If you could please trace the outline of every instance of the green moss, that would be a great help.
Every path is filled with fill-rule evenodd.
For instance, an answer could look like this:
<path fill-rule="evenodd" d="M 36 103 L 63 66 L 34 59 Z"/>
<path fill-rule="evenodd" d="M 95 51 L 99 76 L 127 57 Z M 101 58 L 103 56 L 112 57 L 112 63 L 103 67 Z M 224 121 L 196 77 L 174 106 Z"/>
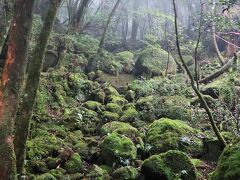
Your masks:
<path fill-rule="evenodd" d="M 126 136 L 120 135 L 116 133 L 114 133 L 107 135 L 107 136 L 103 141 L 101 145 L 102 155 L 102 157 L 106 163 L 106 164 L 113 165 L 114 161 L 116 163 L 121 163 L 130 162 L 135 159 L 136 159 L 137 154 L 137 150 L 132 141 L 128 138 Z"/>
<path fill-rule="evenodd" d="M 123 111 L 123 115 L 121 117 L 121 121 L 128 122 L 132 122 L 136 121 L 139 117 L 139 113 L 138 112 L 135 108 L 131 107 L 127 109 L 128 110 Z"/>
<path fill-rule="evenodd" d="M 139 175 L 139 174 L 136 168 L 135 168 L 131 166 L 124 166 L 126 167 L 122 167 L 115 170 L 112 174 L 112 178 L 116 180 L 130 180 L 137 179 Z"/>
<path fill-rule="evenodd" d="M 110 180 L 110 178 L 107 171 L 96 165 L 93 165 L 93 167 L 89 174 L 87 174 L 87 176 L 89 179 L 102 180 Z"/>
<path fill-rule="evenodd" d="M 123 97 L 122 96 L 110 95 L 108 98 L 108 102 L 114 103 L 120 105 L 118 106 L 123 106 L 129 102 Z"/>
<path fill-rule="evenodd" d="M 195 180 L 197 179 L 196 174 L 196 170 L 190 159 L 187 154 L 183 153 L 184 152 L 173 150 L 168 151 L 168 152 L 157 155 L 152 156 L 144 161 L 141 170 L 143 174 L 144 174 L 146 179 L 174 179 L 191 180 Z"/>
<path fill-rule="evenodd" d="M 56 168 L 58 169 L 54 169 L 50 170 L 50 174 L 52 174 L 55 178 L 60 179 L 62 178 L 64 173 L 65 173 L 65 170 L 61 168 Z"/>
<path fill-rule="evenodd" d="M 85 107 L 90 110 L 97 111 L 101 110 L 101 105 L 102 107 L 101 103 L 94 101 L 88 101 L 84 104 L 84 108 Z"/>
<path fill-rule="evenodd" d="M 218 79 L 213 82 L 208 84 L 202 88 L 203 95 L 204 94 L 209 95 L 213 97 L 214 98 L 218 98 L 221 102 L 226 104 L 229 109 L 233 108 L 235 96 L 234 84 L 231 79 L 225 78 L 220 78 L 222 79 Z"/>
<path fill-rule="evenodd" d="M 196 167 L 200 166 L 203 162 L 199 159 L 191 159 L 192 164 Z"/>
<path fill-rule="evenodd" d="M 60 149 L 62 144 L 63 144 L 63 140 L 60 139 L 53 135 L 49 134 L 48 135 L 38 136 L 32 139 L 27 141 L 27 158 L 30 159 L 40 159 L 49 155 L 54 152 L 56 152 Z"/>
<path fill-rule="evenodd" d="M 119 94 L 117 90 L 111 86 L 109 86 L 105 88 L 104 87 L 104 91 L 107 96 L 116 95 L 114 96 L 119 96 Z"/>
<path fill-rule="evenodd" d="M 66 163 L 65 162 L 64 169 L 68 170 L 66 171 L 70 173 L 75 173 L 83 171 L 82 170 L 82 162 L 81 157 L 78 153 L 74 153 Z"/>
<path fill-rule="evenodd" d="M 159 47 L 157 46 L 149 46 L 141 52 L 138 58 L 135 66 L 137 74 L 142 75 L 146 74 L 148 77 L 161 75 L 165 75 L 166 69 L 168 63 L 168 73 L 175 73 L 176 69 L 175 61 L 171 55 L 168 55 L 168 53 Z"/>
<path fill-rule="evenodd" d="M 136 108 L 140 115 L 143 120 L 146 121 L 150 122 L 153 121 L 156 117 L 154 113 L 154 108 L 153 104 L 154 98 L 153 96 L 148 96 L 146 97 L 141 97 L 136 103 Z"/>
<path fill-rule="evenodd" d="M 201 154 L 203 150 L 203 145 L 202 141 L 198 136 L 199 132 L 196 130 L 192 128 L 182 121 L 178 120 L 173 120 L 165 118 L 162 118 L 162 119 L 154 121 L 148 128 L 148 129 L 146 137 L 146 141 L 150 146 L 150 153 L 154 154 L 157 153 L 165 152 L 169 150 L 179 150 L 196 155 Z"/>
<path fill-rule="evenodd" d="M 57 180 L 52 174 L 48 173 L 41 175 L 36 177 L 35 179 L 38 180 Z"/>
<path fill-rule="evenodd" d="M 138 130 L 130 125 L 126 123 L 115 121 L 107 123 L 104 125 L 103 125 L 100 131 L 101 131 L 101 135 L 107 135 L 107 134 L 115 132 L 121 134 L 125 135 L 131 138 L 132 137 L 136 137 L 136 136 L 138 132 Z"/>
<path fill-rule="evenodd" d="M 133 53 L 132 53 L 128 51 L 124 51 L 116 54 L 118 60 L 123 61 L 132 61 L 134 57 Z"/>
<path fill-rule="evenodd" d="M 155 97 L 155 99 L 153 100 L 155 115 L 156 113 L 156 117 L 160 118 L 164 117 L 172 119 L 177 119 L 185 121 L 191 121 L 192 112 L 191 110 L 190 101 L 186 98 L 183 96 L 163 96 L 159 97 Z"/>
<path fill-rule="evenodd" d="M 211 179 L 214 180 L 232 180 L 239 179 L 240 175 L 240 168 L 239 170 L 240 164 L 240 160 L 239 162 L 240 156 L 240 142 L 235 143 L 237 144 L 227 146 L 224 150 L 222 154 L 219 159 L 217 167 Z"/>
<path fill-rule="evenodd" d="M 47 173 L 49 171 L 48 168 L 48 167 L 45 161 L 43 160 L 39 160 L 33 159 L 35 160 L 31 160 L 27 162 L 27 171 L 35 174 L 43 173 Z"/>
<path fill-rule="evenodd" d="M 111 112 L 107 111 L 106 110 L 103 114 L 102 119 L 107 122 L 110 121 L 115 121 L 119 119 L 119 115 L 116 113 Z"/>
<path fill-rule="evenodd" d="M 121 108 L 118 104 L 112 103 L 108 103 L 106 106 L 106 110 L 111 112 L 120 114 L 122 109 Z"/>

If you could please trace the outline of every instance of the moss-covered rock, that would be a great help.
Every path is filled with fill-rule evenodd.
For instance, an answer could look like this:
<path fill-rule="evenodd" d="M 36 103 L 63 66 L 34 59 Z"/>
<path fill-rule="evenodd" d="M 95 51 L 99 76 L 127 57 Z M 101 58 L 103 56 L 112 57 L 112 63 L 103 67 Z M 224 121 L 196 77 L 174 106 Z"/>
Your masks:
<path fill-rule="evenodd" d="M 114 132 L 120 134 L 127 136 L 131 138 L 136 136 L 138 134 L 138 130 L 130 125 L 126 123 L 122 122 L 114 121 L 112 122 L 106 123 L 106 124 L 102 126 L 101 131 L 101 135 L 106 135 Z"/>
<path fill-rule="evenodd" d="M 118 104 L 112 103 L 108 103 L 106 106 L 106 110 L 114 113 L 120 114 L 122 109 Z"/>
<path fill-rule="evenodd" d="M 53 175 L 49 173 L 45 173 L 45 174 L 38 176 L 34 179 L 38 180 L 57 180 Z"/>
<path fill-rule="evenodd" d="M 219 159 L 217 167 L 213 174 L 211 178 L 213 180 L 235 180 L 239 179 L 240 175 L 240 168 L 239 170 L 240 164 L 240 160 L 239 162 L 240 156 L 240 143 L 238 140 L 238 142 L 231 146 L 232 145 L 227 146 L 224 150 L 222 154 Z"/>
<path fill-rule="evenodd" d="M 191 109 L 190 102 L 186 97 L 182 96 L 163 96 L 159 97 L 155 97 L 155 98 L 153 101 L 154 107 L 154 111 L 157 118 L 161 118 L 164 117 L 172 119 L 177 119 L 185 121 L 191 121 L 192 112 Z"/>
<path fill-rule="evenodd" d="M 144 161 L 142 166 L 141 171 L 145 177 L 145 179 L 167 179 L 171 180 L 175 179 L 190 180 L 195 180 L 197 179 L 196 174 L 196 170 L 190 159 L 187 154 L 183 153 L 184 152 L 174 150 L 170 150 L 170 151 L 158 155 L 154 155 Z"/>
<path fill-rule="evenodd" d="M 192 128 L 185 123 L 185 122 L 178 120 L 173 120 L 165 118 L 162 118 L 162 119 L 154 121 L 148 128 L 148 130 L 146 136 L 146 143 L 151 146 L 150 147 L 149 149 L 151 154 L 155 154 L 165 152 L 169 150 L 180 150 L 194 155 L 198 155 L 202 153 L 203 149 L 203 144 L 202 140 L 197 136 L 201 134 L 197 130 Z"/>
<path fill-rule="evenodd" d="M 102 152 L 101 152 L 103 160 L 107 163 L 105 164 L 113 165 L 113 163 L 118 163 L 122 164 L 126 163 L 127 164 L 131 163 L 132 160 L 136 159 L 137 154 L 137 150 L 133 143 L 130 139 L 123 135 L 121 135 L 117 133 L 113 133 L 108 135 L 107 135 L 105 139 L 103 141 L 101 145 L 101 148 Z"/>
<path fill-rule="evenodd" d="M 161 75 L 164 76 L 167 68 L 169 74 L 170 73 L 175 73 L 176 69 L 175 61 L 174 60 L 172 56 L 170 55 L 164 50 L 157 46 L 149 46 L 141 52 L 137 60 L 135 67 L 136 73 L 139 75 L 145 75 L 148 77 L 157 76 Z M 168 65 L 168 69 L 167 67 Z"/>
<path fill-rule="evenodd" d="M 64 169 L 68 170 L 66 171 L 70 173 L 75 173 L 83 171 L 82 170 L 82 162 L 81 157 L 78 153 L 74 153 L 66 163 L 65 162 Z"/>
<path fill-rule="evenodd" d="M 107 111 L 106 111 L 103 113 L 102 120 L 104 120 L 104 122 L 115 121 L 117 121 L 118 120 L 120 116 L 116 113 Z"/>
<path fill-rule="evenodd" d="M 137 110 L 133 107 L 130 107 L 124 111 L 123 112 L 121 117 L 121 121 L 128 122 L 132 122 L 136 121 L 139 117 L 139 114 Z"/>
<path fill-rule="evenodd" d="M 119 96 L 119 94 L 117 90 L 113 87 L 112 86 L 108 86 L 104 88 L 104 91 L 107 96 L 116 95 L 114 96 Z"/>
<path fill-rule="evenodd" d="M 125 98 L 121 96 L 111 95 L 107 98 L 108 103 L 109 102 L 114 103 L 120 105 L 118 106 L 123 106 L 127 104 L 128 102 Z"/>
<path fill-rule="evenodd" d="M 123 68 L 123 72 L 127 73 L 131 73 L 133 71 L 134 67 L 133 65 L 134 63 L 133 59 L 134 57 L 133 53 L 132 53 L 128 51 L 124 51 L 116 54 L 116 59 L 122 64 Z"/>
<path fill-rule="evenodd" d="M 49 134 L 45 134 L 41 136 L 38 136 L 32 139 L 27 141 L 27 158 L 32 160 L 37 159 L 45 158 L 52 154 L 52 153 L 56 153 L 60 149 L 62 144 L 63 144 L 63 140 L 53 135 Z"/>
<path fill-rule="evenodd" d="M 234 88 L 234 84 L 232 80 L 227 78 L 222 78 L 218 79 L 213 82 L 208 84 L 201 89 L 202 93 L 206 95 L 210 95 L 213 98 L 218 99 L 222 102 L 220 103 L 225 103 L 228 108 L 230 109 L 232 108 L 234 104 L 235 92 Z"/>
<path fill-rule="evenodd" d="M 122 167 L 115 170 L 112 174 L 112 178 L 116 180 L 133 180 L 138 178 L 139 174 L 137 169 L 131 166 L 124 166 L 126 167 Z"/>
<path fill-rule="evenodd" d="M 90 110 L 97 111 L 101 111 L 102 106 L 101 103 L 94 101 L 86 101 L 88 102 L 84 103 L 84 107 L 85 107 Z"/>
<path fill-rule="evenodd" d="M 107 171 L 96 165 L 93 165 L 93 166 L 89 174 L 87 174 L 87 176 L 89 179 L 104 180 L 110 180 L 110 177 Z"/>
<path fill-rule="evenodd" d="M 149 96 L 145 97 L 141 97 L 136 103 L 136 109 L 139 113 L 141 117 L 144 121 L 151 122 L 156 118 L 154 111 L 155 110 L 154 107 L 153 103 L 154 99 L 154 97 L 153 96 Z"/>

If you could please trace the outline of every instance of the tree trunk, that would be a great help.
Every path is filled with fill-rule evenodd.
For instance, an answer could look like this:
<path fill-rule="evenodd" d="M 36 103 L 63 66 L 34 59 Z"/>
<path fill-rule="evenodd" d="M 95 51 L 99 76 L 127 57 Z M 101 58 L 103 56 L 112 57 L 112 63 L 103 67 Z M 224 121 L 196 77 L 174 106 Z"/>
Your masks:
<path fill-rule="evenodd" d="M 28 76 L 26 83 L 24 94 L 22 101 L 19 106 L 19 110 L 16 119 L 16 124 L 14 144 L 17 161 L 17 170 L 18 174 L 22 174 L 23 170 L 25 155 L 26 143 L 28 135 L 29 130 L 29 126 L 35 101 L 38 88 L 39 84 L 40 76 L 43 64 L 43 61 L 47 45 L 48 40 L 53 26 L 56 15 L 61 3 L 61 0 L 51 0 L 50 3 L 49 9 L 46 16 L 45 21 L 35 48 L 33 56 L 28 66 L 29 71 Z"/>
<path fill-rule="evenodd" d="M 137 39 L 139 25 L 138 22 L 138 17 L 137 13 L 139 6 L 139 2 L 138 0 L 134 0 L 133 5 L 133 11 L 134 9 L 133 16 L 132 24 L 131 37 L 131 43 L 135 43 Z"/>
<path fill-rule="evenodd" d="M 106 24 L 104 28 L 104 29 L 100 42 L 99 46 L 98 53 L 101 53 L 102 52 L 103 44 L 104 46 L 105 37 L 108 29 L 109 23 L 110 25 L 111 20 L 115 13 L 117 9 L 119 4 L 120 4 L 121 0 L 117 0 L 117 1 L 109 16 Z"/>
<path fill-rule="evenodd" d="M 91 0 L 82 0 L 82 1 L 76 13 L 75 22 L 76 20 L 75 25 L 75 31 L 77 32 L 81 30 L 83 26 L 82 25 L 83 21 L 85 17 L 85 15 L 87 11 L 87 9 Z"/>
<path fill-rule="evenodd" d="M 218 57 L 219 61 L 221 64 L 222 65 L 224 65 L 225 61 L 223 57 L 224 56 L 222 56 L 217 43 L 216 34 L 216 25 L 214 21 L 212 23 L 212 32 L 213 44 Z M 216 9 L 216 4 L 215 0 L 213 0 L 213 7 L 212 9 L 213 13 L 212 11 L 213 15 L 217 14 L 215 13 Z"/>
<path fill-rule="evenodd" d="M 9 1 L 4 0 L 0 0 L 0 8 L 2 12 L 0 12 L 0 20 L 1 18 L 0 25 L 0 52 L 1 54 L 3 44 L 4 44 L 6 38 L 8 33 L 9 26 L 10 26 L 14 11 L 14 6 L 15 0 L 7 0 Z"/>
<path fill-rule="evenodd" d="M 16 180 L 16 163 L 13 144 L 13 138 L 14 118 L 15 118 L 19 101 L 19 98 L 22 87 L 23 82 L 26 69 L 27 59 L 27 53 L 29 41 L 29 36 L 31 28 L 32 22 L 32 12 L 34 0 L 16 0 L 16 7 L 14 16 L 11 24 L 9 36 L 9 42 L 7 56 L 1 80 L 0 87 L 0 178 L 4 180 Z"/>

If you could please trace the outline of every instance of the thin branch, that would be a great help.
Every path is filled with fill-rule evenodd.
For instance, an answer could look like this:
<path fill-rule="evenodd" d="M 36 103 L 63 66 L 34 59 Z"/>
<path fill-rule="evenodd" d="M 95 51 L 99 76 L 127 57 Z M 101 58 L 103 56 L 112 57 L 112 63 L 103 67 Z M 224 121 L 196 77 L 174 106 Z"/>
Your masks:
<path fill-rule="evenodd" d="M 175 0 L 172 0 L 174 9 L 174 13 L 175 17 L 174 16 L 175 22 L 174 21 L 175 28 L 176 40 L 176 44 L 178 52 L 178 54 L 180 58 L 182 64 L 186 71 L 189 78 L 190 79 L 192 88 L 197 95 L 206 112 L 208 116 L 213 130 L 217 137 L 223 148 L 227 145 L 226 142 L 223 137 L 220 133 L 220 132 L 214 121 L 214 118 L 212 113 L 210 109 L 203 96 L 200 92 L 195 85 L 195 82 L 193 76 L 190 71 L 183 58 L 182 53 L 180 47 L 179 39 L 177 17 L 177 13 Z"/>

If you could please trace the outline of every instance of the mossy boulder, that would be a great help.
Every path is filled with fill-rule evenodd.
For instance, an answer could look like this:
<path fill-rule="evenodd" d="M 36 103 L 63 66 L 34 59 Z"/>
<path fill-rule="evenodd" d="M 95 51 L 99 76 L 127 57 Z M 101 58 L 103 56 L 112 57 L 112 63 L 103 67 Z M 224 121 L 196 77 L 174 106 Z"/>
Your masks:
<path fill-rule="evenodd" d="M 117 90 L 113 87 L 112 86 L 108 86 L 104 88 L 104 93 L 105 91 L 106 96 L 111 96 L 112 95 L 119 96 L 119 94 Z"/>
<path fill-rule="evenodd" d="M 182 96 L 162 96 L 160 97 L 155 97 L 155 99 L 153 101 L 155 114 L 157 118 L 161 118 L 164 117 L 172 119 L 177 119 L 185 121 L 191 121 L 192 112 L 191 109 L 190 102 L 186 97 Z"/>
<path fill-rule="evenodd" d="M 56 136 L 49 134 L 45 134 L 36 137 L 32 139 L 27 141 L 27 158 L 32 160 L 35 159 L 40 159 L 45 158 L 52 154 L 56 153 L 60 149 L 63 144 L 64 143 L 62 139 L 56 137 Z"/>
<path fill-rule="evenodd" d="M 96 165 L 93 165 L 92 169 L 90 171 L 88 175 L 87 173 L 87 177 L 90 179 L 103 180 L 110 180 L 110 177 L 107 171 Z"/>
<path fill-rule="evenodd" d="M 148 77 L 157 76 L 161 75 L 164 76 L 166 72 L 166 68 L 168 73 L 172 73 L 174 74 L 176 70 L 176 65 L 174 60 L 173 57 L 164 50 L 157 46 L 149 46 L 141 52 L 139 56 L 135 65 L 135 70 L 138 76 L 139 75 L 144 75 Z"/>
<path fill-rule="evenodd" d="M 94 101 L 86 101 L 88 102 L 84 103 L 84 107 L 85 107 L 90 110 L 97 111 L 101 111 L 102 106 L 101 103 Z"/>
<path fill-rule="evenodd" d="M 175 120 L 164 118 L 162 118 L 162 119 L 154 121 L 153 123 L 149 125 L 148 130 L 146 136 L 146 142 L 150 147 L 150 154 L 155 154 L 165 152 L 169 150 L 180 150 L 189 153 L 193 155 L 199 155 L 202 153 L 203 149 L 203 144 L 202 139 L 197 135 L 200 135 L 199 131 L 190 127 L 184 122 L 179 120 Z"/>
<path fill-rule="evenodd" d="M 184 153 L 180 151 L 174 150 L 170 150 L 170 151 L 158 155 L 154 155 L 144 161 L 142 166 L 141 171 L 144 176 L 144 179 L 166 179 L 171 180 L 175 179 L 190 180 L 195 180 L 197 179 L 196 170 L 190 159 L 187 154 Z"/>
<path fill-rule="evenodd" d="M 117 121 L 118 120 L 120 116 L 116 113 L 107 111 L 106 111 L 104 112 L 103 113 L 102 119 L 104 122 Z"/>
<path fill-rule="evenodd" d="M 34 179 L 39 180 L 57 180 L 57 178 L 55 178 L 52 174 L 48 173 L 44 173 L 46 174 L 43 174 L 39 176 L 38 176 Z"/>
<path fill-rule="evenodd" d="M 240 156 L 240 141 L 239 141 L 233 145 L 230 145 L 225 148 L 218 162 L 217 167 L 213 174 L 211 178 L 213 180 L 235 180 L 239 179 L 240 175 L 240 160 L 239 162 Z"/>
<path fill-rule="evenodd" d="M 235 92 L 233 80 L 229 79 L 225 77 L 226 78 L 221 78 L 216 80 L 213 82 L 208 84 L 201 89 L 201 90 L 204 95 L 208 95 L 215 99 L 219 99 L 221 103 L 225 103 L 226 106 L 230 109 L 234 106 Z"/>
<path fill-rule="evenodd" d="M 136 109 L 139 113 L 141 117 L 144 121 L 151 122 L 156 118 L 154 111 L 155 111 L 153 102 L 154 100 L 154 96 L 149 96 L 145 97 L 141 97 L 136 103 Z"/>
<path fill-rule="evenodd" d="M 122 167 L 115 170 L 112 174 L 112 178 L 116 180 L 133 180 L 138 178 L 139 174 L 137 169 L 131 166 L 124 166 L 126 167 Z"/>
<path fill-rule="evenodd" d="M 129 165 L 127 164 L 132 162 L 131 161 L 136 159 L 137 154 L 137 150 L 132 141 L 127 137 L 123 135 L 121 135 L 117 133 L 112 133 L 108 135 L 107 135 L 103 141 L 101 145 L 101 156 L 105 162 L 106 164 L 113 165 L 113 163 L 116 163 L 121 164 L 128 163 L 125 165 Z"/>
<path fill-rule="evenodd" d="M 116 59 L 122 64 L 123 68 L 123 72 L 127 73 L 131 73 L 133 71 L 134 67 L 133 65 L 134 63 L 133 59 L 134 57 L 133 53 L 132 53 L 128 51 L 124 51 L 116 54 Z"/>
<path fill-rule="evenodd" d="M 120 105 L 118 106 L 123 106 L 127 104 L 128 102 L 125 98 L 121 96 L 111 95 L 107 98 L 107 102 L 110 103 L 114 103 Z"/>
<path fill-rule="evenodd" d="M 117 105 L 119 104 L 112 103 L 108 103 L 106 106 L 106 110 L 111 112 L 120 114 L 122 110 L 121 106 Z"/>
<path fill-rule="evenodd" d="M 72 174 L 74 173 L 81 172 L 82 170 L 82 166 L 83 166 L 82 162 L 81 157 L 78 153 L 74 153 L 66 163 L 65 162 L 64 169 L 68 170 L 67 171 L 67 172 Z"/>
<path fill-rule="evenodd" d="M 101 131 L 101 135 L 106 135 L 114 132 L 120 134 L 124 135 L 131 138 L 134 137 L 136 137 L 138 133 L 138 130 L 127 123 L 115 121 L 111 122 L 110 122 L 103 125 L 100 131 Z"/>
<path fill-rule="evenodd" d="M 139 116 L 139 114 L 137 110 L 133 107 L 130 107 L 128 108 L 124 111 L 123 111 L 122 115 L 120 119 L 122 120 L 120 121 L 129 122 L 133 122 L 137 120 L 138 120 Z"/>

